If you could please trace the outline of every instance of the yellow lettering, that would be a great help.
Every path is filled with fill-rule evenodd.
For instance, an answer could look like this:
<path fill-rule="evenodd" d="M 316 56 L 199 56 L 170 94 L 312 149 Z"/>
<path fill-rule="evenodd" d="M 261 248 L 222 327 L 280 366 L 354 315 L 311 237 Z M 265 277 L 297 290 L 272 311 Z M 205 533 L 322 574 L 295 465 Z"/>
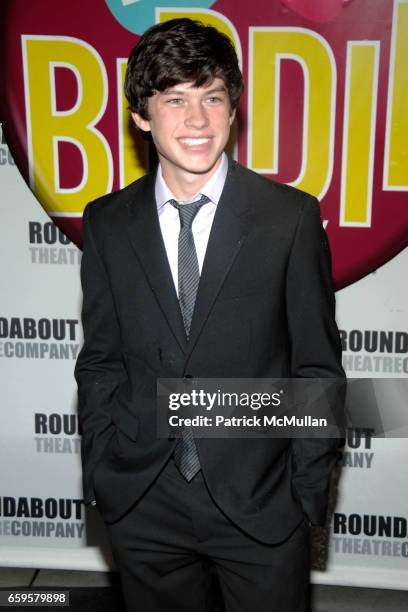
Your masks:
<path fill-rule="evenodd" d="M 343 131 L 342 175 L 341 186 L 340 226 L 361 226 L 366 227 L 371 225 L 372 192 L 375 130 L 379 56 L 379 42 L 358 42 L 350 41 L 347 47 L 347 55 Z"/>
<path fill-rule="evenodd" d="M 383 190 L 402 191 L 408 190 L 408 72 L 407 68 L 408 48 L 408 0 L 394 0 L 394 8 L 390 57 L 389 80 L 387 104 L 386 136 L 385 143 Z"/>
<path fill-rule="evenodd" d="M 249 74 L 249 95 L 248 166 L 259 172 L 277 174 L 279 166 L 279 142 L 280 64 L 282 60 L 289 59 L 297 61 L 303 70 L 304 80 L 304 104 L 302 165 L 298 176 L 291 184 L 321 198 L 326 193 L 331 179 L 333 164 L 336 71 L 334 57 L 328 44 L 321 36 L 310 30 L 298 28 L 254 27 L 250 29 Z"/>
<path fill-rule="evenodd" d="M 113 168 L 111 151 L 105 137 L 95 126 L 103 114 L 107 100 L 107 79 L 104 65 L 98 53 L 85 41 L 69 37 L 23 36 L 24 74 L 26 97 L 26 109 L 31 187 L 50 214 L 63 212 L 80 215 L 86 202 L 112 190 Z M 83 174 L 82 179 L 78 185 L 68 188 L 61 188 L 59 174 L 58 142 L 69 142 L 76 146 L 82 156 Z M 56 108 L 55 71 L 57 67 L 63 67 L 72 71 L 76 78 L 78 93 L 76 102 L 71 109 L 61 111 Z"/>

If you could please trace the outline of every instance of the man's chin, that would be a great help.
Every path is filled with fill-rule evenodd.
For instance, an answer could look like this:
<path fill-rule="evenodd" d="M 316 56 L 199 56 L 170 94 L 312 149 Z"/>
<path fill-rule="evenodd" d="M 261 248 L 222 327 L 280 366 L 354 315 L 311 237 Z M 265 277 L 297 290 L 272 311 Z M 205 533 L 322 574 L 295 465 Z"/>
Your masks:
<path fill-rule="evenodd" d="M 194 164 L 190 164 L 189 166 L 185 168 L 187 173 L 188 172 L 192 174 L 203 175 L 210 173 L 216 169 L 220 163 L 221 155 L 214 160 L 211 160 Z"/>
<path fill-rule="evenodd" d="M 213 156 L 199 159 L 198 156 L 195 160 L 193 153 L 189 159 L 172 159 L 159 154 L 159 160 L 165 173 L 166 167 L 169 172 L 178 174 L 180 176 L 200 177 L 207 175 L 211 175 L 217 168 L 220 162 L 222 155 L 222 150 L 218 158 Z"/>

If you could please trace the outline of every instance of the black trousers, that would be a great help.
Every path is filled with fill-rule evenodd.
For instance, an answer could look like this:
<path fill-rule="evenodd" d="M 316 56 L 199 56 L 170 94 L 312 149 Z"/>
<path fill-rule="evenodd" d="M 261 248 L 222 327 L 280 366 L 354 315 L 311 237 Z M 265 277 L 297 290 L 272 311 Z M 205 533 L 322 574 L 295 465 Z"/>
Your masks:
<path fill-rule="evenodd" d="M 127 612 L 215 612 L 215 595 L 214 580 L 218 581 L 224 608 L 228 612 L 305 612 L 307 607 L 310 561 L 310 533 L 307 523 L 302 521 L 288 539 L 277 545 L 264 544 L 247 535 L 229 520 L 211 498 L 201 472 L 189 484 L 182 478 L 172 458 L 142 499 L 118 522 L 107 525 L 115 561 L 120 575 Z"/>

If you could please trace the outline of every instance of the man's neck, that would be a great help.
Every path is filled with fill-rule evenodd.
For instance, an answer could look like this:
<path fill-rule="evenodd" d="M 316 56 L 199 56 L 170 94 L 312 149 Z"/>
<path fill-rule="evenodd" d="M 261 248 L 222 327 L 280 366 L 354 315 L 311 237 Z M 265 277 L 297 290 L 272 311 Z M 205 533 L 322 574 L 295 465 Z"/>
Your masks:
<path fill-rule="evenodd" d="M 173 172 L 169 171 L 165 164 L 161 164 L 162 174 L 164 180 L 167 186 L 177 200 L 182 201 L 191 200 L 209 180 L 213 174 L 217 171 L 221 162 L 221 156 L 214 165 L 208 172 L 195 174 L 193 173 L 183 171 Z"/>

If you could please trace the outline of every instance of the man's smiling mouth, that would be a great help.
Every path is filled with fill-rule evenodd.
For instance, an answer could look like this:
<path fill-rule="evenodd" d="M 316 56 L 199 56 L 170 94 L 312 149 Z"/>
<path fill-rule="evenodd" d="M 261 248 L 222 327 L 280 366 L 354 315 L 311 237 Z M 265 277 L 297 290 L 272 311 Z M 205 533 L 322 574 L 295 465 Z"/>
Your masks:
<path fill-rule="evenodd" d="M 179 141 L 183 144 L 187 145 L 188 146 L 193 146 L 202 145 L 208 143 L 210 140 L 210 138 L 180 138 Z"/>

